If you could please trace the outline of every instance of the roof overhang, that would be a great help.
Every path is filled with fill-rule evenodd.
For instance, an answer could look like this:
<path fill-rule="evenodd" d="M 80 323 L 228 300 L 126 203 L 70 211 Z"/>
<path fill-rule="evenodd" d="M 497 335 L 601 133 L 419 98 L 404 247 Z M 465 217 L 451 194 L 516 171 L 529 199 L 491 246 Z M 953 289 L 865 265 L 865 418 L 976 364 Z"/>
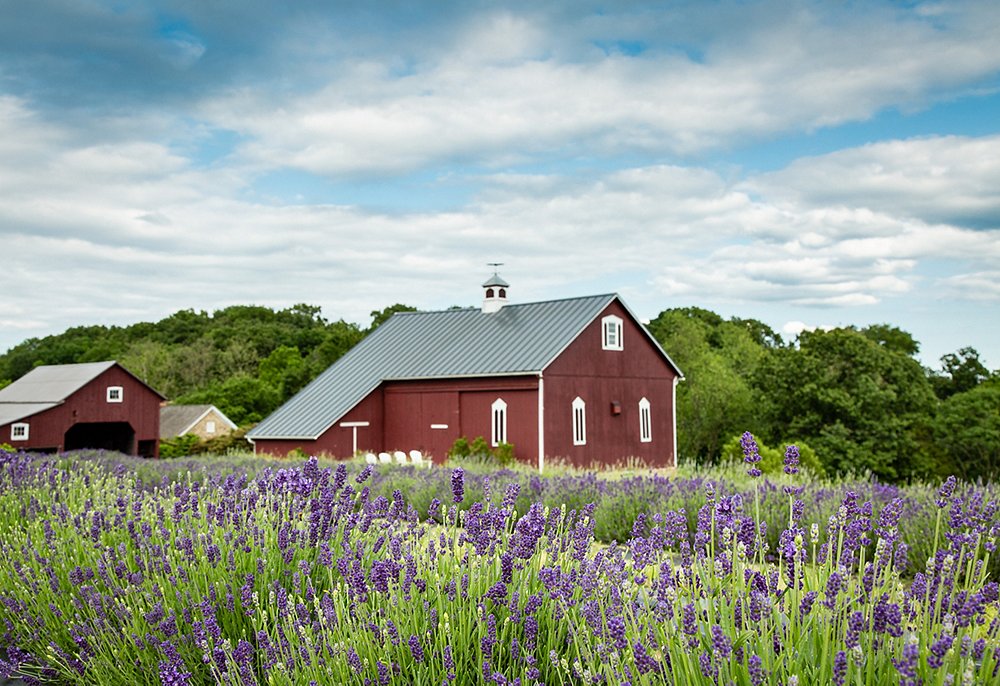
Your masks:
<path fill-rule="evenodd" d="M 63 404 L 61 400 L 60 402 L 28 402 L 22 403 L 10 402 L 4 403 L 0 402 L 0 426 L 2 426 L 26 419 Z"/>

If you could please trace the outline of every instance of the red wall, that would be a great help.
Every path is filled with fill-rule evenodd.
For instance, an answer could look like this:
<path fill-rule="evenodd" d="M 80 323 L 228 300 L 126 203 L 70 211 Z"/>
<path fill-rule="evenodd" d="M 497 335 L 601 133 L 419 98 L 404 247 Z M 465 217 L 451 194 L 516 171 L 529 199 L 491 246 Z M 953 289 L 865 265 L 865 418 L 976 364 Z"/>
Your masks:
<path fill-rule="evenodd" d="M 127 422 L 135 433 L 134 452 L 139 441 L 154 441 L 154 454 L 158 455 L 159 421 L 161 397 L 136 378 L 119 366 L 113 366 L 67 398 L 65 402 L 48 410 L 14 422 L 25 422 L 29 424 L 29 441 L 11 441 L 11 425 L 0 426 L 0 442 L 7 442 L 17 448 L 63 450 L 66 432 L 76 424 Z M 107 386 L 121 386 L 123 390 L 123 403 L 107 403 Z"/>
<path fill-rule="evenodd" d="M 418 449 L 442 462 L 455 440 L 463 436 L 471 441 L 479 435 L 490 441 L 493 402 L 501 397 L 507 404 L 507 442 L 513 444 L 516 458 L 530 462 L 537 459 L 537 376 L 519 376 L 408 382 L 392 382 L 386 385 L 386 424 L 385 449 Z M 432 424 L 447 424 L 447 429 L 431 428 Z"/>
<path fill-rule="evenodd" d="M 673 389 L 675 373 L 637 323 L 618 302 L 613 302 L 544 372 L 545 429 L 544 444 L 546 457 L 559 458 L 580 466 L 589 466 L 594 463 L 615 464 L 634 456 L 653 466 L 674 466 L 673 407 Z M 602 350 L 602 319 L 611 313 L 623 319 L 623 351 Z M 574 446 L 572 432 L 572 401 L 579 396 L 586 402 L 586 445 Z M 652 442 L 640 443 L 638 402 L 644 396 L 651 404 Z M 611 410 L 612 402 L 620 403 L 621 413 L 615 416 Z"/>
<path fill-rule="evenodd" d="M 532 464 L 537 462 L 538 431 L 537 410 L 537 376 L 386 382 L 315 441 L 258 439 L 255 444 L 257 452 L 285 455 L 298 447 L 310 453 L 346 457 L 352 454 L 352 429 L 338 426 L 343 422 L 369 421 L 371 426 L 358 429 L 358 450 L 374 452 L 417 449 L 440 464 L 457 438 L 463 436 L 471 440 L 478 436 L 490 439 L 493 402 L 499 397 L 507 403 L 507 442 L 513 443 L 516 457 Z M 447 425 L 446 429 L 431 426 Z"/>

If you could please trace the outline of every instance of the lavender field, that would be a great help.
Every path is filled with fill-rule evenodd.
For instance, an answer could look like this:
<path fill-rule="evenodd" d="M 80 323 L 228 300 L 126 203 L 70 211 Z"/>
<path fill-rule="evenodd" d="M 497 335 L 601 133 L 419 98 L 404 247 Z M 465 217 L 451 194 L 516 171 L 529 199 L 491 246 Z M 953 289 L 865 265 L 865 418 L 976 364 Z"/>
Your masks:
<path fill-rule="evenodd" d="M 997 640 L 1000 623 L 995 545 L 999 523 L 996 486 L 955 482 L 897 487 L 862 478 L 827 483 L 798 472 L 794 448 L 786 453 L 785 473 L 759 476 L 754 439 L 745 435 L 746 464 L 728 468 L 682 470 L 674 474 L 494 471 L 473 463 L 430 469 L 309 461 L 294 463 L 245 458 L 149 461 L 91 452 L 55 457 L 0 452 L 0 676 L 58 684 L 718 684 L 999 684 Z"/>

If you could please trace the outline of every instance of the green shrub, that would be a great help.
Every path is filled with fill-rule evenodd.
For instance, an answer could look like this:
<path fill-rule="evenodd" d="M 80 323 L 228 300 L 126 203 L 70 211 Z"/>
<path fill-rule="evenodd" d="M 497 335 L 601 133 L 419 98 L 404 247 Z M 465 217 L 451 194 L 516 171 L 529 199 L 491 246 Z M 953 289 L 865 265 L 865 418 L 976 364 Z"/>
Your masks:
<path fill-rule="evenodd" d="M 160 442 L 160 449 L 159 454 L 161 458 L 175 458 L 188 456 L 194 454 L 194 448 L 199 442 L 199 437 L 193 434 L 187 434 L 169 439 L 162 439 Z"/>
<path fill-rule="evenodd" d="M 489 455 L 491 451 L 486 439 L 482 436 L 477 436 L 472 442 L 469 447 L 469 456 L 484 456 Z"/>
<path fill-rule="evenodd" d="M 448 452 L 449 459 L 505 467 L 515 464 L 514 445 L 503 441 L 495 448 L 491 448 L 483 436 L 478 436 L 470 443 L 466 437 L 457 438 Z"/>
<path fill-rule="evenodd" d="M 448 458 L 462 458 L 470 456 L 470 446 L 468 440 L 464 437 L 460 437 L 456 439 L 448 453 Z"/>
<path fill-rule="evenodd" d="M 492 453 L 500 465 L 504 467 L 510 466 L 515 461 L 513 444 L 505 442 L 501 442 Z"/>
<path fill-rule="evenodd" d="M 756 439 L 761 460 L 757 467 L 765 474 L 775 475 L 782 472 L 784 465 L 784 450 L 767 447 L 760 440 Z M 785 447 L 795 445 L 799 450 L 799 465 L 814 475 L 821 476 L 825 473 L 823 466 L 816 453 L 812 448 L 800 441 L 786 441 L 782 443 Z M 744 458 L 741 443 L 741 436 L 737 435 L 729 439 L 722 447 L 721 456 L 723 463 L 735 463 L 742 462 Z"/>

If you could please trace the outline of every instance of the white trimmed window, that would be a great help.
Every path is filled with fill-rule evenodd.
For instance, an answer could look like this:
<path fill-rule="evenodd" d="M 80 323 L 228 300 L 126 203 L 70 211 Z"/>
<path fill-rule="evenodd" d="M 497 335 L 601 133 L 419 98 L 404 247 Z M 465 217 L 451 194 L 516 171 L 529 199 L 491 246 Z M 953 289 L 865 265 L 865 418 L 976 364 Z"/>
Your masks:
<path fill-rule="evenodd" d="M 644 396 L 639 402 L 639 428 L 640 442 L 652 442 L 651 423 L 651 415 L 650 402 Z"/>
<path fill-rule="evenodd" d="M 586 445 L 586 405 L 582 398 L 576 397 L 572 403 L 573 445 Z"/>
<path fill-rule="evenodd" d="M 205 427 L 206 433 L 213 434 L 216 432 L 216 422 L 212 420 L 208 420 Z"/>
<path fill-rule="evenodd" d="M 623 319 L 613 315 L 608 315 L 602 319 L 602 348 L 606 350 L 623 350 L 622 339 Z"/>
<path fill-rule="evenodd" d="M 507 404 L 499 397 L 492 405 L 491 446 L 496 447 L 507 441 Z"/>
<path fill-rule="evenodd" d="M 26 441 L 29 437 L 29 423 L 16 423 L 11 425 L 11 441 Z"/>
<path fill-rule="evenodd" d="M 109 386 L 107 389 L 107 394 L 106 398 L 108 403 L 119 403 L 123 402 L 123 386 Z"/>

